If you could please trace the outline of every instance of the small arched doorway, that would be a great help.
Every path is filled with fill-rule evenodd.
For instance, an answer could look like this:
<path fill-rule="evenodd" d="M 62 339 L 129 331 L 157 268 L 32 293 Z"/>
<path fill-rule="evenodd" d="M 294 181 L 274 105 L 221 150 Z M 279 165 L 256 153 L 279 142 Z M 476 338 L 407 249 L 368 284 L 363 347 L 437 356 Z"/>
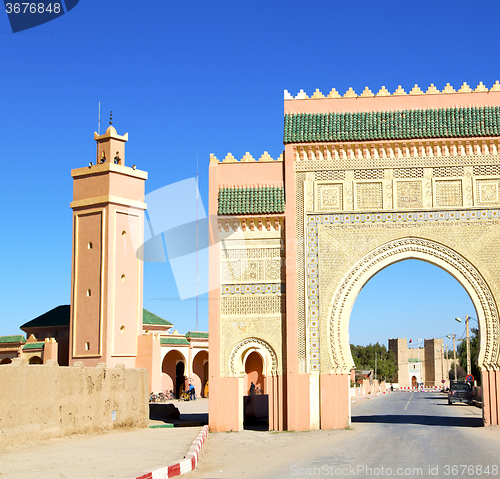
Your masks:
<path fill-rule="evenodd" d="M 179 398 L 180 394 L 185 388 L 185 367 L 186 361 L 183 355 L 178 350 L 170 350 L 165 356 L 162 362 L 162 372 L 161 389 L 167 392 L 171 390 L 174 397 Z"/>
<path fill-rule="evenodd" d="M 412 376 L 411 382 L 412 384 L 412 388 L 416 388 L 418 387 L 417 380 L 416 376 Z"/>
<path fill-rule="evenodd" d="M 28 364 L 33 365 L 39 365 L 43 364 L 43 363 L 42 359 L 38 356 L 34 356 L 29 359 Z"/>
<path fill-rule="evenodd" d="M 208 351 L 199 351 L 194 358 L 193 363 L 193 373 L 192 382 L 195 388 L 196 393 L 198 396 L 205 397 L 205 390 L 206 384 L 208 380 Z"/>
<path fill-rule="evenodd" d="M 263 362 L 260 354 L 254 351 L 247 356 L 245 364 L 245 378 L 246 394 L 249 395 L 252 382 L 255 385 L 256 393 L 264 394 L 264 384 L 262 370 L 263 372 Z"/>
<path fill-rule="evenodd" d="M 176 378 L 175 385 L 176 397 L 179 398 L 184 390 L 186 389 L 185 386 L 185 366 L 183 362 L 179 361 L 176 365 Z"/>
<path fill-rule="evenodd" d="M 265 430 L 269 430 L 269 405 L 268 396 L 265 391 L 264 370 L 264 361 L 260 354 L 256 351 L 252 351 L 246 356 L 245 363 L 245 376 L 244 380 L 245 388 L 245 395 L 243 398 L 243 425 L 244 429 Z"/>
<path fill-rule="evenodd" d="M 12 362 L 11 358 L 5 358 L 0 361 L 0 365 L 2 365 L 11 364 Z"/>

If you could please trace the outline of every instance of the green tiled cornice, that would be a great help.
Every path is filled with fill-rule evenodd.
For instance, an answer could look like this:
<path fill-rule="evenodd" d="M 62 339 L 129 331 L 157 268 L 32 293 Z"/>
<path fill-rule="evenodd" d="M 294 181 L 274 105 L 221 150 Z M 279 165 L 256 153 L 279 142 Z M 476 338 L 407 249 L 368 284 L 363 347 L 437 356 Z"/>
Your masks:
<path fill-rule="evenodd" d="M 247 188 L 221 188 L 219 191 L 218 214 L 221 215 L 246 214 L 264 214 L 283 213 L 285 204 L 284 199 L 284 187 L 249 187 Z"/>
<path fill-rule="evenodd" d="M 187 339 L 183 338 L 178 338 L 162 337 L 160 338 L 160 342 L 163 346 L 164 344 L 166 345 L 170 344 L 175 345 L 189 345 L 189 341 Z"/>
<path fill-rule="evenodd" d="M 33 343 L 28 343 L 24 345 L 22 349 L 24 350 L 33 349 L 42 349 L 44 346 L 44 342 L 35 342 Z"/>
<path fill-rule="evenodd" d="M 345 113 L 336 113 L 312 114 L 308 113 L 286 114 L 284 124 L 284 143 L 353 141 L 392 140 L 429 138 L 459 138 L 491 136 L 500 135 L 500 107 L 496 106 L 474 107 L 416 110 L 384 111 Z"/>
<path fill-rule="evenodd" d="M 25 343 L 26 341 L 25 337 L 22 335 L 13 335 L 11 336 L 0 336 L 0 343 Z"/>
<path fill-rule="evenodd" d="M 188 331 L 185 336 L 187 337 L 185 338 L 208 338 L 208 332 L 198 332 Z"/>

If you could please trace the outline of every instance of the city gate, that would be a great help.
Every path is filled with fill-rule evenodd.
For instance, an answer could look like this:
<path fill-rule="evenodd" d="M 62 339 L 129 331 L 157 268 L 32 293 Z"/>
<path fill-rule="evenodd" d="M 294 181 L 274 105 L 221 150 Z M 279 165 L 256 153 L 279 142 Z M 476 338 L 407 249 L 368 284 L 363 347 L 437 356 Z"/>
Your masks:
<path fill-rule="evenodd" d="M 458 91 L 448 84 L 441 92 L 432 84 L 425 93 L 417 85 L 407 94 L 400 86 L 392 95 L 384 87 L 375 95 L 367 87 L 359 96 L 351 88 L 341 97 L 334 88 L 327 96 L 317 90 L 310 98 L 302 91 L 294 98 L 285 91 L 284 154 L 274 161 L 266 152 L 256 161 L 248 152 L 239 162 L 230 154 L 222 161 L 211 155 L 209 203 L 211 222 L 209 334 L 210 338 L 210 427 L 214 430 L 237 430 L 243 427 L 242 397 L 247 394 L 245 383 L 245 358 L 255 350 L 262 358 L 263 393 L 269 395 L 269 429 L 303 430 L 341 428 L 350 425 L 349 374 L 353 366 L 348 335 L 349 318 L 355 299 L 368 280 L 385 267 L 409 258 L 427 261 L 447 271 L 465 288 L 475 306 L 480 333 L 479 365 L 482 371 L 484 421 L 486 425 L 499 425 L 500 377 L 499 338 L 500 260 L 500 83 L 488 89 L 481 82 L 474 90 L 464 83 Z"/>

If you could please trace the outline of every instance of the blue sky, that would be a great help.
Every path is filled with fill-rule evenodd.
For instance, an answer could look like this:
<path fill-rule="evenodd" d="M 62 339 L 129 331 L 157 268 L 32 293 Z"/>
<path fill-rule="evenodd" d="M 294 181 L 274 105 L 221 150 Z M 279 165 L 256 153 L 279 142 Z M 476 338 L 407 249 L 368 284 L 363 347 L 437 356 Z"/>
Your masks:
<path fill-rule="evenodd" d="M 72 168 L 85 166 L 96 157 L 93 133 L 97 128 L 97 108 L 100 100 L 104 128 L 110 109 L 119 134 L 129 132 L 125 161 L 149 172 L 147 193 L 195 175 L 198 154 L 201 198 L 207 203 L 209 153 L 222 158 L 230 151 L 239 159 L 247 151 L 257 158 L 266 150 L 275 158 L 283 150 L 283 89 L 295 94 L 302 88 L 310 94 L 317 88 L 326 93 L 334 87 L 342 93 L 352 86 L 359 94 L 366 85 L 374 92 L 384 85 L 393 92 L 400 83 L 407 92 L 417 82 L 424 90 L 433 82 L 441 90 L 448 81 L 457 88 L 465 81 L 474 87 L 481 81 L 488 87 L 500 78 L 497 18 L 500 11 L 499 2 L 395 2 L 270 1 L 154 2 L 81 0 L 73 10 L 54 21 L 25 32 L 11 34 L 6 14 L 0 14 L 0 138 L 2 219 L 1 224 L 0 335 L 19 333 L 19 325 L 70 299 Z M 476 315 L 465 293 L 436 268 L 419 268 L 408 270 L 403 262 L 384 271 L 370 281 L 355 304 L 350 330 L 352 343 L 387 342 L 388 336 L 431 337 L 461 330 L 452 319 L 455 315 Z M 194 300 L 180 301 L 167 263 L 145 266 L 144 307 L 173 322 L 180 333 L 195 328 Z M 206 297 L 200 297 L 200 330 L 208 327 Z M 391 309 L 382 306 L 381 293 L 392 298 Z M 405 286 L 407 299 L 392 289 Z"/>

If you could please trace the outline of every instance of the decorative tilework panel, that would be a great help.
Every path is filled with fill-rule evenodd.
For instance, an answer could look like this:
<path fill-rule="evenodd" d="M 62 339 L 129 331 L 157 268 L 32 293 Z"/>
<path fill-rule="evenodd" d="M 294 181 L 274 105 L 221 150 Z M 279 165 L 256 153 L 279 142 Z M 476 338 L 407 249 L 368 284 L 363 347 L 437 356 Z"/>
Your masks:
<path fill-rule="evenodd" d="M 433 177 L 456 177 L 463 176 L 464 174 L 464 168 L 461 166 L 448 166 L 446 167 L 437 167 L 432 170 Z"/>
<path fill-rule="evenodd" d="M 258 260 L 253 261 L 242 261 L 241 266 L 242 264 L 242 281 L 259 281 L 263 280 L 263 266 L 262 261 Z"/>
<path fill-rule="evenodd" d="M 365 183 L 356 183 L 356 205 L 357 209 L 383 209 L 383 187 L 382 182 L 367 182 Z"/>
<path fill-rule="evenodd" d="M 397 181 L 396 184 L 396 204 L 397 208 L 422 208 L 422 185 L 421 181 Z"/>
<path fill-rule="evenodd" d="M 341 170 L 325 170 L 321 171 L 316 171 L 315 174 L 315 179 L 316 181 L 327 180 L 344 180 L 345 178 L 345 171 Z"/>
<path fill-rule="evenodd" d="M 500 176 L 500 165 L 475 165 L 477 166 L 473 166 L 473 175 L 476 176 Z"/>
<path fill-rule="evenodd" d="M 436 192 L 435 196 L 436 200 L 436 207 L 459 207 L 463 206 L 463 202 L 462 181 L 458 179 L 456 180 L 436 180 L 435 183 Z"/>
<path fill-rule="evenodd" d="M 313 222 L 328 224 L 336 224 L 381 223 L 399 223 L 416 222 L 416 223 L 429 221 L 433 222 L 438 221 L 466 221 L 484 219 L 500 219 L 500 210 L 496 209 L 481 209 L 479 210 L 458 210 L 436 211 L 413 211 L 394 213 L 384 213 L 334 214 L 328 215 L 324 214 L 318 215 L 310 215 L 309 219 L 314 218 Z M 312 242 L 316 242 L 315 238 Z"/>
<path fill-rule="evenodd" d="M 317 210 L 341 210 L 343 207 L 343 184 L 321 184 L 316 186 L 317 200 Z"/>
<path fill-rule="evenodd" d="M 496 178 L 485 180 L 477 180 L 477 186 L 476 190 L 477 194 L 477 203 L 481 206 L 491 204 L 498 204 L 500 199 L 499 195 L 500 183 L 500 179 Z"/>
<path fill-rule="evenodd" d="M 384 177 L 384 169 L 364 169 L 360 170 L 355 170 L 354 173 L 354 179 L 360 180 L 383 179 Z"/>
<path fill-rule="evenodd" d="M 423 172 L 423 168 L 419 167 L 420 168 L 397 168 L 393 170 L 393 177 L 396 178 L 423 178 L 424 174 Z"/>
<path fill-rule="evenodd" d="M 285 313 L 285 296 L 280 294 L 265 294 L 261 295 L 255 294 L 253 295 L 249 294 L 235 295 L 225 295 L 221 297 L 221 316 L 267 316 Z"/>
<path fill-rule="evenodd" d="M 307 239 L 308 243 L 306 247 L 307 255 L 306 265 L 307 285 L 307 321 L 309 340 L 309 364 L 311 371 L 319 371 L 320 367 L 320 350 L 318 317 L 318 264 L 317 241 L 317 225 L 313 219 L 320 218 L 322 216 L 309 216 L 307 226 Z"/>
<path fill-rule="evenodd" d="M 248 284 L 230 285 L 226 285 L 221 287 L 221 296 L 236 295 L 257 295 L 277 293 L 281 294 L 285 292 L 285 284 L 279 283 L 259 283 L 255 284 Z"/>
<path fill-rule="evenodd" d="M 306 352 L 306 330 L 305 307 L 306 302 L 305 293 L 304 251 L 305 249 L 304 230 L 304 182 L 306 177 L 305 173 L 296 173 L 296 215 L 297 253 L 296 260 L 297 282 L 297 320 L 298 350 L 298 360 L 305 364 Z"/>

